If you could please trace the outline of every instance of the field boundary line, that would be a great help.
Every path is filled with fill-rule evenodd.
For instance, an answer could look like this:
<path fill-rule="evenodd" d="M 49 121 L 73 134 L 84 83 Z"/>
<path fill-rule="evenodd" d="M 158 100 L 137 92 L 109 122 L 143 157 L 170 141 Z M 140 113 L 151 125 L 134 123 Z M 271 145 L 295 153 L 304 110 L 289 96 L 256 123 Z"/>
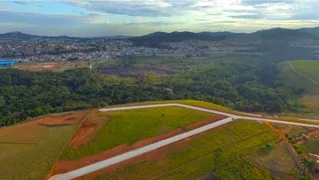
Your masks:
<path fill-rule="evenodd" d="M 319 83 L 312 79 L 301 73 L 294 68 L 291 62 L 292 61 L 288 61 L 288 63 L 293 71 L 299 75 L 305 78 L 310 81 L 314 84 L 319 85 Z"/>

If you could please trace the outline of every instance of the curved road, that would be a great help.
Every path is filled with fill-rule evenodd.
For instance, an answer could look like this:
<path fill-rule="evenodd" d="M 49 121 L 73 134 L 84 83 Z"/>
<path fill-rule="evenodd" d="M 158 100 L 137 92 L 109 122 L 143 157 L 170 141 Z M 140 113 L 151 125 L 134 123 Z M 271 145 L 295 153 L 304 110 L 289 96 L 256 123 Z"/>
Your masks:
<path fill-rule="evenodd" d="M 110 166 L 115 164 L 135 157 L 168 145 L 173 143 L 187 138 L 201 133 L 214 128 L 233 121 L 239 119 L 251 120 L 256 121 L 266 121 L 268 122 L 285 124 L 308 127 L 319 128 L 319 125 L 315 125 L 304 123 L 299 123 L 283 121 L 272 119 L 268 119 L 256 117 L 241 116 L 223 112 L 193 106 L 175 103 L 171 103 L 169 104 L 162 104 L 148 105 L 134 106 L 122 107 L 110 108 L 106 108 L 100 109 L 101 112 L 118 111 L 125 110 L 138 109 L 153 108 L 158 107 L 177 106 L 196 110 L 200 111 L 228 116 L 228 118 L 212 123 L 190 131 L 160 141 L 134 150 L 96 163 L 78 169 L 67 173 L 55 175 L 49 178 L 49 180 L 68 180 L 76 178 L 96 171 Z"/>

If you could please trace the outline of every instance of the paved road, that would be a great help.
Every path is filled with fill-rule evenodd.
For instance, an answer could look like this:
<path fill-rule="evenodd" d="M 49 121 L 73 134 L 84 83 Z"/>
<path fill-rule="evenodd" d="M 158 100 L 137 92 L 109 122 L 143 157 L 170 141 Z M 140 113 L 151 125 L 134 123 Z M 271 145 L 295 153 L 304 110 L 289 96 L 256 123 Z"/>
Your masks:
<path fill-rule="evenodd" d="M 299 123 L 289 122 L 272 119 L 266 119 L 257 117 L 253 117 L 241 116 L 223 112 L 203 108 L 182 104 L 173 103 L 169 104 L 157 104 L 153 105 L 131 106 L 127 107 L 105 108 L 99 110 L 105 112 L 125 110 L 138 109 L 153 108 L 158 107 L 177 106 L 197 110 L 205 112 L 223 115 L 228 117 L 228 118 L 212 123 L 190 131 L 186 132 L 164 140 L 154 143 L 132 151 L 110 158 L 81 168 L 64 174 L 59 174 L 51 177 L 49 180 L 67 180 L 76 178 L 96 171 L 110 166 L 115 164 L 135 157 L 168 145 L 173 143 L 187 138 L 201 133 L 222 125 L 233 121 L 239 119 L 243 119 L 257 121 L 264 121 L 276 123 L 287 124 L 293 125 L 310 127 L 319 128 L 319 125 L 314 125 L 303 123 Z"/>

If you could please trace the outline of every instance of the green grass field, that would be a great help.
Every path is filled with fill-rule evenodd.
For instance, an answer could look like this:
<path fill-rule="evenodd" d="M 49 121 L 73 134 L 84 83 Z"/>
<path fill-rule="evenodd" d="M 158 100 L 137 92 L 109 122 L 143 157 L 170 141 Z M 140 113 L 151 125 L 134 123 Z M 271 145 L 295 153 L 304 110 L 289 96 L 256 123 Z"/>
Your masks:
<path fill-rule="evenodd" d="M 284 62 L 279 65 L 280 71 L 281 69 L 280 76 L 284 79 L 284 83 L 288 86 L 294 86 L 298 88 L 301 88 L 305 90 L 306 94 L 313 95 L 319 95 L 319 85 L 317 85 L 303 77 L 298 74 L 292 70 L 288 62 Z M 294 64 L 294 62 L 291 63 Z"/>
<path fill-rule="evenodd" d="M 183 128 L 200 121 L 206 120 L 213 117 L 213 115 L 209 113 L 178 107 L 161 107 L 159 108 L 143 109 L 100 113 L 89 116 L 88 121 L 96 119 L 104 119 L 106 122 L 102 128 L 98 131 L 96 135 L 89 143 L 78 148 L 67 148 L 64 152 L 61 157 L 62 160 L 72 160 L 101 153 L 111 148 L 124 144 L 131 145 L 141 140 L 152 137 L 162 135 L 177 129 Z"/>
<path fill-rule="evenodd" d="M 313 139 L 308 140 L 303 144 L 301 146 L 304 152 L 308 153 L 317 154 L 319 153 L 319 138 L 317 137 L 315 138 L 311 138 Z"/>
<path fill-rule="evenodd" d="M 118 105 L 110 106 L 108 107 L 115 107 L 132 106 L 141 105 L 158 104 L 177 103 L 188 105 L 205 108 L 208 109 L 220 111 L 229 113 L 233 114 L 242 115 L 244 115 L 239 112 L 226 107 L 215 104 L 209 102 L 194 100 L 169 100 L 165 101 L 151 101 L 145 102 L 131 103 L 122 105 Z M 319 125 L 319 122 L 307 121 L 303 120 L 299 120 L 298 117 L 306 118 L 304 116 L 300 116 L 300 114 L 293 114 L 289 113 L 288 115 L 284 115 L 279 118 L 272 118 L 274 119 L 283 120 L 281 121 L 297 122 L 301 122 L 306 123 Z"/>
<path fill-rule="evenodd" d="M 110 174 L 105 172 L 101 174 L 95 179 L 171 179 L 196 179 L 205 177 L 209 179 L 216 179 L 216 177 L 220 179 L 272 179 L 268 171 L 255 166 L 243 156 L 259 150 L 265 145 L 270 142 L 275 142 L 278 136 L 265 126 L 256 122 L 246 121 L 236 121 L 232 123 L 194 137 L 185 141 L 168 146 L 161 150 L 161 153 L 164 154 L 163 158 L 155 158 L 152 160 L 142 160 L 134 164 L 130 164 L 120 168 L 115 172 Z"/>
<path fill-rule="evenodd" d="M 319 85 L 312 82 L 303 77 L 297 73 L 293 71 L 288 62 L 284 62 L 279 65 L 279 67 L 281 71 L 280 76 L 284 79 L 284 83 L 288 86 L 292 86 L 306 90 L 305 91 L 305 96 L 301 98 L 299 102 L 300 102 L 306 106 L 308 110 L 306 111 L 310 110 L 310 113 L 315 115 L 319 114 Z M 317 82 L 318 80 L 319 82 L 319 61 L 311 61 L 301 60 L 299 61 L 291 61 L 292 66 L 296 69 L 295 70 L 312 79 Z"/>
<path fill-rule="evenodd" d="M 44 126 L 36 125 L 30 125 L 31 121 L 27 123 L 21 124 L 6 128 L 0 130 L 0 179 L 45 179 L 54 164 L 58 159 L 61 153 L 61 151 L 67 144 L 76 129 L 76 125 L 56 127 L 49 128 Z"/>
<path fill-rule="evenodd" d="M 287 175 L 294 176 L 294 177 L 298 176 L 300 170 L 295 161 L 295 160 L 285 145 L 285 142 L 281 142 L 276 144 L 273 150 L 269 151 L 261 150 L 263 151 L 258 151 L 254 153 L 247 155 L 246 158 L 249 159 L 260 167 L 268 169 L 271 173 L 273 177 L 276 177 L 273 179 L 287 179 Z"/>
<path fill-rule="evenodd" d="M 291 63 L 295 69 L 295 70 L 308 77 L 319 83 L 319 60 L 316 61 L 312 60 L 300 60 L 296 61 L 291 61 Z"/>

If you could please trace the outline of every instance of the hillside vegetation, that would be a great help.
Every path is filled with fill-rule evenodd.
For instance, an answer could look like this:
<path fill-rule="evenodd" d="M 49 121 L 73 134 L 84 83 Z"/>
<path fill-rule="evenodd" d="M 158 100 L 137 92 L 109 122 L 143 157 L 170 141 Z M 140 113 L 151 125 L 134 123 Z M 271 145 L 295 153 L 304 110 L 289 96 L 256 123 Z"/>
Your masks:
<path fill-rule="evenodd" d="M 315 113 L 319 113 L 319 84 L 316 84 L 317 81 L 319 81 L 319 61 L 309 60 L 300 60 L 296 61 L 290 61 L 290 65 L 289 62 L 284 62 L 279 65 L 279 66 L 281 70 L 280 75 L 284 80 L 285 85 L 290 87 L 294 87 L 305 90 L 304 91 L 303 96 L 304 97 L 300 98 L 300 103 L 301 103 L 307 107 L 311 112 Z"/>
<path fill-rule="evenodd" d="M 309 78 L 316 82 L 319 86 L 319 61 L 309 60 L 301 60 L 297 61 L 291 61 L 292 66 L 294 67 L 296 71 Z"/>
<path fill-rule="evenodd" d="M 290 62 L 284 62 L 279 64 L 280 72 L 280 76 L 283 79 L 286 86 L 294 87 L 299 89 L 303 89 L 304 92 L 303 93 L 310 95 L 315 95 L 319 94 L 319 86 L 308 80 L 304 77 L 294 71 L 291 67 L 289 63 Z"/>
<path fill-rule="evenodd" d="M 282 79 L 278 77 L 279 72 L 274 64 L 267 62 L 252 60 L 241 61 L 231 60 L 225 60 L 215 63 L 207 63 L 200 65 L 193 65 L 184 70 L 174 70 L 173 74 L 169 76 L 164 76 L 147 73 L 138 73 L 133 76 L 128 77 L 106 76 L 96 71 L 88 69 L 81 69 L 69 70 L 62 72 L 28 72 L 12 69 L 0 70 L 0 126 L 10 125 L 24 120 L 30 117 L 34 117 L 51 113 L 94 108 L 117 104 L 136 102 L 162 100 L 194 99 L 207 101 L 232 108 L 237 110 L 253 112 L 260 112 L 264 111 L 274 113 L 285 111 L 294 111 L 300 107 L 296 99 L 303 92 L 299 89 L 294 87 L 286 87 Z"/>

